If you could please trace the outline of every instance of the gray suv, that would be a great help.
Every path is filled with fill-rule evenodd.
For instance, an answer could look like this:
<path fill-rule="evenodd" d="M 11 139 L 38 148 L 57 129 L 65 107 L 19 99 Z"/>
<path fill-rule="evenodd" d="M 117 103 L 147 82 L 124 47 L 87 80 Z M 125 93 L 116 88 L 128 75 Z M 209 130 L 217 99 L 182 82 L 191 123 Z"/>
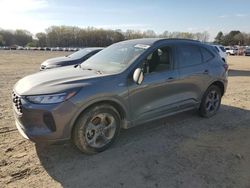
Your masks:
<path fill-rule="evenodd" d="M 170 115 L 192 109 L 197 109 L 202 117 L 212 117 L 220 108 L 221 98 L 225 92 L 227 85 L 228 66 L 220 57 L 213 47 L 197 41 L 180 39 L 138 39 L 120 42 L 112 45 L 93 56 L 78 66 L 69 66 L 51 70 L 39 72 L 25 77 L 16 83 L 12 94 L 15 119 L 18 130 L 25 137 L 35 142 L 51 142 L 72 139 L 75 144 L 82 152 L 89 153 L 101 152 L 111 145 L 118 135 L 121 128 L 127 128 Z"/>

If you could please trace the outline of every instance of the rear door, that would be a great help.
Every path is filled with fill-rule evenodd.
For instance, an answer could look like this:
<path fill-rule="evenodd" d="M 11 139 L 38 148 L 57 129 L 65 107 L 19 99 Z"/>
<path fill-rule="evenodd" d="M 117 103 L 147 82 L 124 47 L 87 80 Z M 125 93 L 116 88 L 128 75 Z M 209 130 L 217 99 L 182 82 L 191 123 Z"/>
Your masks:
<path fill-rule="evenodd" d="M 183 95 L 183 99 L 185 99 L 185 104 L 188 105 L 193 105 L 197 104 L 200 100 L 203 93 L 206 89 L 210 79 L 209 74 L 208 64 L 205 60 L 203 56 L 203 50 L 199 45 L 189 44 L 182 44 L 177 46 L 178 62 L 178 68 L 180 83 L 180 91 Z"/>

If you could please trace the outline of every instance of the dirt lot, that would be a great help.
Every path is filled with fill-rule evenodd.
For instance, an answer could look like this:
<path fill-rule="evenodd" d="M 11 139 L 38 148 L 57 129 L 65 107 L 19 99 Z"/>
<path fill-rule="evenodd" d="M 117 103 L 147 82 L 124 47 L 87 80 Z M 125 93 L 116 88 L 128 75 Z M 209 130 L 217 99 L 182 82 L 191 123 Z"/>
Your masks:
<path fill-rule="evenodd" d="M 62 145 L 38 146 L 20 136 L 15 127 L 12 112 L 10 94 L 14 83 L 23 76 L 38 71 L 39 65 L 45 59 L 64 54 L 64 52 L 38 52 L 16 51 L 0 51 L 0 187 L 250 187 L 250 61 L 250 57 L 229 57 L 230 73 L 228 90 L 222 101 L 221 109 L 217 115 L 209 119 L 205 119 L 198 116 L 195 111 L 187 112 L 127 130 L 122 131 L 119 139 L 111 148 L 104 152 L 93 156 L 88 156 L 80 153 L 69 143 Z"/>

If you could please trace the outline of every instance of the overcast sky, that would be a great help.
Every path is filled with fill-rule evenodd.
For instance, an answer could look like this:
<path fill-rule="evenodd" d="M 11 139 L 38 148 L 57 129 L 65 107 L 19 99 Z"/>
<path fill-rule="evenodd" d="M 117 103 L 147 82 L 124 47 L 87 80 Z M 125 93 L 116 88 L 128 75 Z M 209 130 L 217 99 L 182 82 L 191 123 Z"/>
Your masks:
<path fill-rule="evenodd" d="M 43 31 L 51 25 L 64 25 L 84 27 L 92 26 L 97 28 L 120 29 L 124 31 L 128 29 L 144 30 L 151 29 L 158 33 L 161 33 L 166 30 L 171 31 L 181 31 L 196 32 L 209 31 L 211 40 L 219 31 L 227 32 L 231 30 L 238 30 L 246 32 L 250 32 L 250 0 L 167 0 L 127 0 L 123 1 L 115 0 L 74 0 L 0 0 L 0 28 L 5 29 L 26 29 L 34 33 Z"/>

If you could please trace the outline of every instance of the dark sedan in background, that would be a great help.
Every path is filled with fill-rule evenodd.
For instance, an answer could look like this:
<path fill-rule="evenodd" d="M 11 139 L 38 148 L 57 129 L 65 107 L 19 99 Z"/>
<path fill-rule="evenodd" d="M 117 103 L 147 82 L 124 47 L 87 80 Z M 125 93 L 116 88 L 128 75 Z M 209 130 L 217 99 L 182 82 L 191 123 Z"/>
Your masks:
<path fill-rule="evenodd" d="M 85 48 L 78 51 L 70 55 L 61 57 L 52 58 L 45 61 L 41 64 L 40 69 L 41 70 L 56 68 L 64 66 L 74 65 L 79 64 L 83 62 L 89 58 L 103 49 L 104 48 L 96 47 L 92 47 L 90 48 Z"/>
<path fill-rule="evenodd" d="M 245 53 L 244 51 L 245 56 L 250 56 L 250 48 L 246 48 Z"/>

